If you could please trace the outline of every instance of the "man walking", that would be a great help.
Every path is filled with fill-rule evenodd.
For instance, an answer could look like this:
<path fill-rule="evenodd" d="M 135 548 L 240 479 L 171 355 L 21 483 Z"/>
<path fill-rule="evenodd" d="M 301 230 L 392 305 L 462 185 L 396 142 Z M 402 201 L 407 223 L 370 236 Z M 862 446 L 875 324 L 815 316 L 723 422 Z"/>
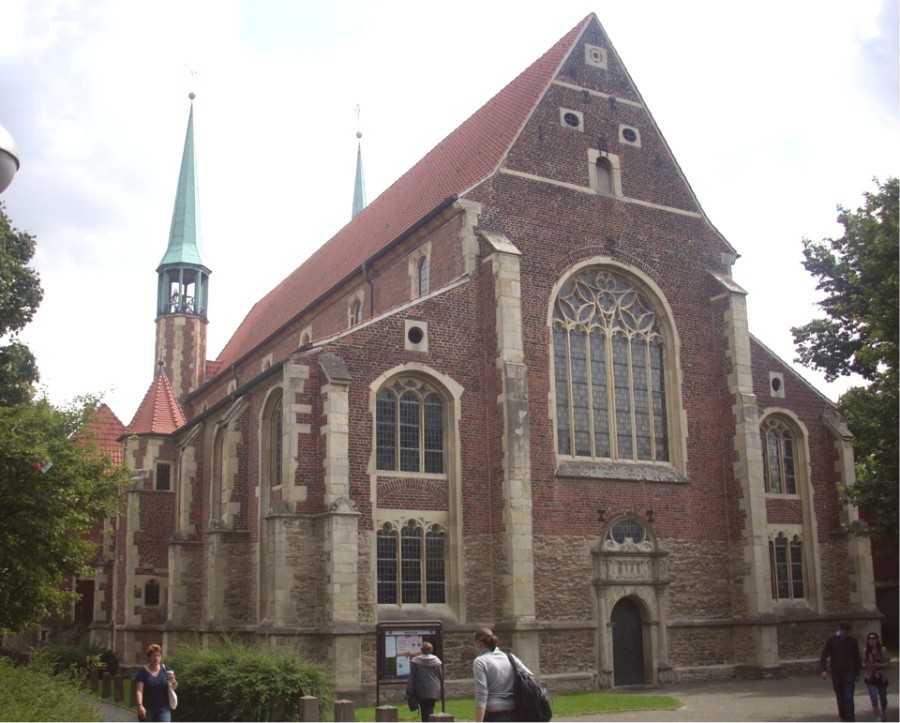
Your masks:
<path fill-rule="evenodd" d="M 861 658 L 857 639 L 850 634 L 852 625 L 848 622 L 841 622 L 837 632 L 829 636 L 824 645 L 820 657 L 820 675 L 823 680 L 828 679 L 827 664 L 829 658 L 833 689 L 837 702 L 839 716 L 841 721 L 855 721 L 854 695 L 856 682 L 861 672 Z"/>

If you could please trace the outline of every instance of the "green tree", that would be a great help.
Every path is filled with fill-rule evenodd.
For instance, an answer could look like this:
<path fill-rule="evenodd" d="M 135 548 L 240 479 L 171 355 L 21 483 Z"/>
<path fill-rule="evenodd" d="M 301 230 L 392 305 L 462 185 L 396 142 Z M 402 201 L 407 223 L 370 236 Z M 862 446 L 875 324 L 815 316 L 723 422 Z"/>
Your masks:
<path fill-rule="evenodd" d="M 898 420 L 898 334 L 900 330 L 900 307 L 898 303 L 898 278 L 900 274 L 900 238 L 898 234 L 898 178 L 890 178 L 883 184 L 876 179 L 877 192 L 865 192 L 863 206 L 853 212 L 839 205 L 838 221 L 844 228 L 844 236 L 815 243 L 804 239 L 804 266 L 818 281 L 817 288 L 826 294 L 818 304 L 827 316 L 791 330 L 801 363 L 824 372 L 828 380 L 855 373 L 869 382 L 868 386 L 851 388 L 840 398 L 839 407 L 855 437 L 857 484 L 842 490 L 843 497 L 864 510 L 869 524 L 866 533 L 874 537 L 896 537 L 898 530 Z"/>
<path fill-rule="evenodd" d="M 115 465 L 84 432 L 84 426 L 94 408 L 94 401 L 79 400 L 66 409 L 55 408 L 45 398 L 17 405 L 0 407 L 0 630 L 18 631 L 58 613 L 78 597 L 64 585 L 66 578 L 89 574 L 89 564 L 97 554 L 97 542 L 91 540 L 91 533 L 104 517 L 115 512 L 119 485 L 128 483 L 124 469 Z"/>
<path fill-rule="evenodd" d="M 0 201 L 0 339 L 6 338 L 8 342 L 0 347 L 0 405 L 6 406 L 23 402 L 32 398 L 34 384 L 39 378 L 36 362 L 28 347 L 16 340 L 17 334 L 33 317 L 43 297 L 43 293 L 37 272 L 28 266 L 34 254 L 35 238 L 29 234 L 15 229 L 6 214 L 4 204 Z"/>

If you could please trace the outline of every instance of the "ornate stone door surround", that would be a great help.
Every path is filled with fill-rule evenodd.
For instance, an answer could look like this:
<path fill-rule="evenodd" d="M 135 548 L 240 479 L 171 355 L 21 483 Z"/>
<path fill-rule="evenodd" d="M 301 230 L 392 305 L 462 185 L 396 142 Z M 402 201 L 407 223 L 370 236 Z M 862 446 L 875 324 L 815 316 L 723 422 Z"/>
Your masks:
<path fill-rule="evenodd" d="M 591 550 L 593 561 L 593 585 L 596 592 L 597 628 L 597 652 L 598 688 L 614 687 L 613 644 L 610 613 L 621 598 L 630 598 L 641 611 L 643 631 L 645 678 L 648 684 L 662 684 L 674 682 L 672 670 L 668 663 L 668 649 L 667 626 L 668 618 L 666 590 L 671 580 L 668 570 L 668 552 L 660 550 L 646 523 L 632 514 L 615 518 L 609 523 L 598 545 Z"/>

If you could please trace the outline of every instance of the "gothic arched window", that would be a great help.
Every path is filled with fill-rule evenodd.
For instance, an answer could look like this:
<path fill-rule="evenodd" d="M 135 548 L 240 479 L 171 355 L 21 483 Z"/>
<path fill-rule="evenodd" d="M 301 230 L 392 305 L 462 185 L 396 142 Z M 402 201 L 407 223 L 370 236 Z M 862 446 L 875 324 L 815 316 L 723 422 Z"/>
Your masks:
<path fill-rule="evenodd" d="M 665 380 L 666 345 L 659 315 L 647 295 L 623 275 L 611 269 L 595 267 L 578 273 L 564 283 L 556 299 L 553 317 L 553 343 L 558 449 L 560 455 L 600 459 L 669 461 L 669 437 Z"/>
<path fill-rule="evenodd" d="M 444 474 L 444 404 L 442 398 L 421 379 L 414 377 L 394 379 L 378 391 L 376 398 L 376 465 L 378 470 L 436 474 Z"/>
<path fill-rule="evenodd" d="M 429 261 L 428 256 L 422 256 L 417 263 L 417 288 L 419 296 L 426 294 L 429 289 Z"/>
<path fill-rule="evenodd" d="M 761 429 L 764 465 L 765 489 L 767 493 L 778 494 L 797 494 L 795 458 L 795 452 L 796 446 L 793 433 L 786 423 L 777 417 L 770 417 L 763 422 Z"/>

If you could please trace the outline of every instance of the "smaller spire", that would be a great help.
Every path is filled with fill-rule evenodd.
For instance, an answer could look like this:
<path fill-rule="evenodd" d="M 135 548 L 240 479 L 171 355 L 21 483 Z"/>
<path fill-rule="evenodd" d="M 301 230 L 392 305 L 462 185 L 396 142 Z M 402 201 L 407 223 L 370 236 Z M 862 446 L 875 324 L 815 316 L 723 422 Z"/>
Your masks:
<path fill-rule="evenodd" d="M 358 140 L 358 146 L 354 190 L 352 214 L 352 218 L 355 218 L 366 206 L 365 188 L 363 174 L 361 150 L 361 143 L 362 133 L 358 129 L 355 136 Z M 359 127 L 360 106 L 358 104 L 355 109 L 357 116 L 357 123 Z"/>

